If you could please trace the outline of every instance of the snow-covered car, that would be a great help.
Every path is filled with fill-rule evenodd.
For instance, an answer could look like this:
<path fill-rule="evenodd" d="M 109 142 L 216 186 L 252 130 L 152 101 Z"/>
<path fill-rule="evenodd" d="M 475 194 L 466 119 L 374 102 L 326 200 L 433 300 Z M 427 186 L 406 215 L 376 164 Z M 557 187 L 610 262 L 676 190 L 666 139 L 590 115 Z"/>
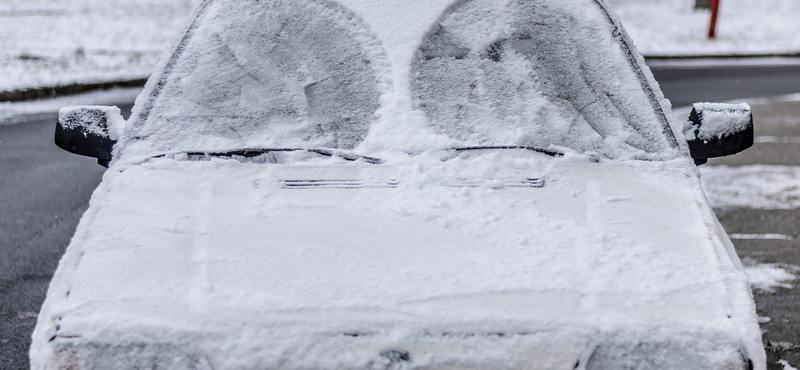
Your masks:
<path fill-rule="evenodd" d="M 201 2 L 143 90 L 127 122 L 114 107 L 68 107 L 61 111 L 55 141 L 67 150 L 98 158 L 108 169 L 55 274 L 33 335 L 32 369 L 640 369 L 766 369 L 765 355 L 748 281 L 732 245 L 705 199 L 695 162 L 740 151 L 752 143 L 752 119 L 747 106 L 697 104 L 689 122 L 672 122 L 669 104 L 605 0 L 208 0 Z"/>

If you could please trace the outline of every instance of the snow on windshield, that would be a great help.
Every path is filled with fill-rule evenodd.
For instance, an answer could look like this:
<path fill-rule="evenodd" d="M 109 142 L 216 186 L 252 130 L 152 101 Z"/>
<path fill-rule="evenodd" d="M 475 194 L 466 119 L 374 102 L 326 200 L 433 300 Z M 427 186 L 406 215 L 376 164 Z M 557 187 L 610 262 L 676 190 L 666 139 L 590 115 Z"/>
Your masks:
<path fill-rule="evenodd" d="M 139 115 L 142 125 L 134 128 L 135 135 L 146 137 L 155 150 L 219 150 L 247 147 L 321 147 L 351 149 L 363 140 L 378 108 L 382 89 L 381 77 L 385 63 L 381 47 L 357 18 L 342 8 L 328 2 L 287 0 L 267 1 L 207 1 L 207 8 L 195 21 L 197 26 L 186 45 L 180 45 L 176 54 L 180 59 L 165 72 L 163 88 Z"/>
<path fill-rule="evenodd" d="M 423 5 L 414 0 L 393 0 L 379 6 L 366 0 L 277 0 L 266 2 L 251 0 L 209 0 L 201 4 L 187 34 L 177 42 L 174 55 L 163 63 L 142 95 L 119 151 L 145 155 L 181 151 L 216 151 L 250 148 L 290 147 L 354 149 L 368 155 L 388 147 L 403 150 L 403 143 L 411 141 L 427 150 L 436 146 L 517 145 L 564 148 L 611 158 L 673 158 L 676 145 L 657 96 L 642 80 L 647 77 L 631 68 L 639 65 L 620 44 L 622 36 L 597 0 L 521 0 L 501 2 L 489 0 L 431 0 Z"/>
<path fill-rule="evenodd" d="M 670 147 L 654 110 L 603 17 L 602 10 L 591 1 L 532 1 L 520 0 L 503 3 L 490 0 L 463 1 L 445 15 L 427 37 L 414 64 L 415 73 L 413 83 L 419 104 L 426 113 L 435 129 L 470 145 L 487 144 L 508 144 L 546 147 L 552 144 L 584 152 L 591 152 L 614 158 L 638 152 L 659 153 Z"/>

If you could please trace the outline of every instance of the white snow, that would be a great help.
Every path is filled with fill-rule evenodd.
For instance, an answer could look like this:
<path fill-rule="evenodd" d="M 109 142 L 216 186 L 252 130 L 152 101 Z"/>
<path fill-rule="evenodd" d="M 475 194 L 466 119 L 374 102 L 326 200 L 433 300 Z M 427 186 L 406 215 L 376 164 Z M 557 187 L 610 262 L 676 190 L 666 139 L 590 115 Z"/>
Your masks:
<path fill-rule="evenodd" d="M 716 39 L 710 41 L 705 38 L 710 16 L 707 10 L 693 10 L 694 0 L 609 0 L 619 14 L 626 29 L 634 40 L 637 47 L 641 53 L 650 56 L 754 54 L 800 53 L 800 21 L 800 2 L 793 0 L 721 0 L 721 4 Z"/>
<path fill-rule="evenodd" d="M 705 140 L 720 139 L 735 133 L 743 131 L 747 127 L 752 126 L 751 109 L 749 105 L 745 103 L 736 104 L 718 103 L 694 103 L 693 108 L 701 118 L 699 130 L 692 121 L 686 120 L 684 126 L 684 134 L 687 140 Z"/>
<path fill-rule="evenodd" d="M 739 208 L 770 209 L 793 209 L 800 208 L 800 167 L 792 166 L 751 165 L 753 166 L 704 166 L 700 167 L 702 183 L 711 204 L 716 209 Z"/>
<path fill-rule="evenodd" d="M 792 366 L 791 365 L 791 364 L 784 360 L 779 360 L 778 363 L 783 366 L 784 370 L 798 370 L 798 369 Z"/>
<path fill-rule="evenodd" d="M 197 0 L 13 0 L 5 0 L 0 3 L 0 91 L 83 82 L 96 82 L 147 77 L 163 53 L 165 47 L 178 31 L 179 27 Z"/>
<path fill-rule="evenodd" d="M 67 106 L 59 110 L 58 121 L 59 125 L 65 129 L 71 130 L 80 129 L 85 133 L 116 140 L 124 128 L 125 121 L 122 117 L 120 109 L 112 106 Z"/>
<path fill-rule="evenodd" d="M 799 270 L 795 267 L 778 264 L 764 264 L 745 259 L 743 262 L 745 271 L 748 276 L 750 284 L 754 289 L 766 292 L 773 292 L 778 287 L 788 289 L 793 287 L 793 283 L 798 277 L 793 273 Z"/>

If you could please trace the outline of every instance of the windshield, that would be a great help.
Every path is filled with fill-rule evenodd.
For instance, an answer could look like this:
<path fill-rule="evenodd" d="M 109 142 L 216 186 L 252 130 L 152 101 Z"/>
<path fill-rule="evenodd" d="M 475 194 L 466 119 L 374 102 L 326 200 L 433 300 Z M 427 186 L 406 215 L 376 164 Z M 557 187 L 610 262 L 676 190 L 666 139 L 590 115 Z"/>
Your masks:
<path fill-rule="evenodd" d="M 432 0 L 427 12 L 441 4 L 437 21 L 424 27 L 411 54 L 391 49 L 397 42 L 387 43 L 380 27 L 403 33 L 388 15 L 383 24 L 360 16 L 368 11 L 367 0 L 207 0 L 200 5 L 186 33 L 176 44 L 174 54 L 162 63 L 138 102 L 121 144 L 122 150 L 147 155 L 180 151 L 208 151 L 225 152 L 247 148 L 322 148 L 344 150 L 358 149 L 381 120 L 403 125 L 387 117 L 386 111 L 407 109 L 425 117 L 426 135 L 448 138 L 445 147 L 531 147 L 573 151 L 608 158 L 663 158 L 674 156 L 675 142 L 659 101 L 602 4 L 594 0 L 516 0 L 501 2 L 490 0 Z M 386 0 L 393 3 L 408 3 L 410 11 L 423 11 L 410 0 Z M 373 141 L 399 139 L 376 134 Z M 406 99 L 411 102 L 406 109 L 400 104 Z"/>

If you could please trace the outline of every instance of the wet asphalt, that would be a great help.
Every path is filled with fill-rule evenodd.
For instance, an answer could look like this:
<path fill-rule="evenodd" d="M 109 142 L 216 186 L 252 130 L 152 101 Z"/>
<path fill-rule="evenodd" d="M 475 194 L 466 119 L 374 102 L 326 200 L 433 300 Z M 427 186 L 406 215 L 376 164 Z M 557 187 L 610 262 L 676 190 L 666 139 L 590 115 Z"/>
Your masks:
<path fill-rule="evenodd" d="M 94 160 L 66 153 L 53 144 L 54 115 L 11 126 L 0 126 L 0 370 L 29 369 L 28 351 L 32 331 L 49 282 L 60 258 L 68 244 L 95 188 L 100 181 L 104 171 Z M 758 96 L 768 96 L 800 92 L 800 67 L 687 68 L 659 67 L 652 69 L 665 94 L 676 107 L 698 101 L 721 101 Z M 784 370 L 776 361 L 785 360 L 796 367 L 800 367 L 800 288 L 778 288 L 774 293 L 754 292 L 759 315 L 770 320 L 761 325 L 769 358 L 769 370 Z M 774 233 L 799 235 L 800 210 L 770 210 L 736 209 L 718 212 L 718 217 L 729 233 Z M 757 135 L 784 136 L 800 136 L 800 103 L 772 103 L 752 106 L 757 124 Z M 733 240 L 741 257 L 765 263 L 782 263 L 800 266 L 800 240 Z M 779 164 L 784 165 L 800 165 L 800 143 L 760 143 L 745 153 L 721 160 L 712 160 L 709 165 Z"/>

